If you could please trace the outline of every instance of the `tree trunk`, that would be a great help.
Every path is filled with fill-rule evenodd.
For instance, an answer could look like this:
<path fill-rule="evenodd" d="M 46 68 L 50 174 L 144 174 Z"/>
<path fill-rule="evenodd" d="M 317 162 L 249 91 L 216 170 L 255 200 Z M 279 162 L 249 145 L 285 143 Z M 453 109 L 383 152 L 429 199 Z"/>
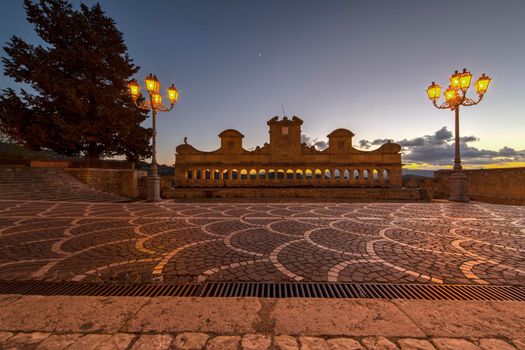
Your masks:
<path fill-rule="evenodd" d="M 91 160 L 97 160 L 99 157 L 99 155 L 97 147 L 97 142 L 93 141 L 90 141 L 88 145 L 88 159 Z"/>

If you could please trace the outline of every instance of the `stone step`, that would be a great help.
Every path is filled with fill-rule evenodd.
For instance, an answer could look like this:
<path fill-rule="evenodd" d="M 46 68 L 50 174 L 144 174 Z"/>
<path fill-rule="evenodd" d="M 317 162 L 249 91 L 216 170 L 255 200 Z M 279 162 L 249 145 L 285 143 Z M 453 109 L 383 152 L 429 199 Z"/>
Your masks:
<path fill-rule="evenodd" d="M 0 199 L 21 200 L 45 200 L 68 201 L 105 202 L 126 202 L 130 200 L 124 197 L 93 189 L 88 186 L 64 171 L 59 169 L 35 168 L 22 167 L 12 168 L 4 167 L 0 169 Z"/>

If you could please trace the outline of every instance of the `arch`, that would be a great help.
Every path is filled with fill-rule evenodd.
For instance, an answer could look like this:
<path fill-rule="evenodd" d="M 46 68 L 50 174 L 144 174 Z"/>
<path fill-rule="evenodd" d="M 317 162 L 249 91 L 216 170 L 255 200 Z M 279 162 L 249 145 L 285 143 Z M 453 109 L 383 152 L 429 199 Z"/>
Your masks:
<path fill-rule="evenodd" d="M 252 180 L 256 180 L 257 178 L 257 171 L 255 169 L 251 169 L 249 173 L 249 179 Z"/>
<path fill-rule="evenodd" d="M 294 171 L 291 169 L 287 169 L 286 172 L 286 179 L 288 179 L 289 180 L 294 178 Z"/>
<path fill-rule="evenodd" d="M 363 179 L 368 180 L 369 178 L 369 171 L 368 169 L 364 169 L 363 172 Z"/>
<path fill-rule="evenodd" d="M 213 179 L 216 180 L 220 180 L 220 173 L 218 169 L 214 169 L 216 170 L 213 170 Z"/>
<path fill-rule="evenodd" d="M 210 169 L 206 169 L 204 173 L 204 177 L 206 180 L 210 180 L 211 178 L 211 173 Z"/>
<path fill-rule="evenodd" d="M 316 169 L 315 172 L 315 179 L 319 179 L 319 181 L 322 177 L 322 171 L 320 169 Z"/>
<path fill-rule="evenodd" d="M 307 179 L 311 179 L 313 177 L 313 173 L 311 169 L 306 169 L 305 172 L 305 178 Z"/>
<path fill-rule="evenodd" d="M 248 173 L 246 169 L 242 169 L 240 173 L 240 176 L 241 180 L 246 180 L 248 177 Z"/>
<path fill-rule="evenodd" d="M 345 169 L 343 173 L 343 178 L 348 181 L 349 179 L 350 181 L 350 171 L 347 169 Z"/>
<path fill-rule="evenodd" d="M 353 177 L 355 180 L 359 180 L 361 175 L 360 172 L 360 170 L 358 169 L 354 169 L 353 173 Z"/>
<path fill-rule="evenodd" d="M 192 169 L 187 169 L 186 173 L 186 177 L 189 181 L 190 180 L 193 178 L 193 174 Z"/>
<path fill-rule="evenodd" d="M 239 173 L 237 169 L 233 169 L 231 172 L 231 179 L 234 180 L 238 180 L 239 178 Z"/>
<path fill-rule="evenodd" d="M 260 180 L 265 180 L 266 178 L 266 170 L 262 169 L 260 171 L 259 169 L 258 176 Z"/>
<path fill-rule="evenodd" d="M 195 177 L 197 180 L 201 180 L 202 178 L 202 173 L 200 169 L 199 169 L 195 171 Z"/>
<path fill-rule="evenodd" d="M 283 169 L 279 169 L 277 172 L 277 179 L 280 179 L 281 180 L 285 178 L 285 173 Z"/>
<path fill-rule="evenodd" d="M 297 169 L 295 172 L 295 178 L 298 179 L 303 179 L 304 177 L 303 171 L 301 169 Z"/>
<path fill-rule="evenodd" d="M 336 179 L 340 179 L 341 177 L 341 170 L 339 169 L 335 169 L 334 172 L 334 178 Z"/>
<path fill-rule="evenodd" d="M 384 169 L 383 172 L 383 179 L 388 182 L 389 181 L 390 171 L 388 169 Z"/>
<path fill-rule="evenodd" d="M 222 179 L 224 180 L 228 180 L 229 176 L 229 172 L 226 168 L 226 170 L 223 170 L 222 173 Z"/>
<path fill-rule="evenodd" d="M 372 177 L 374 181 L 377 181 L 379 178 L 379 171 L 377 169 L 373 169 L 372 173 Z"/>
<path fill-rule="evenodd" d="M 272 180 L 276 179 L 276 173 L 274 169 L 270 169 L 269 171 L 268 169 L 268 179 Z"/>
<path fill-rule="evenodd" d="M 325 169 L 324 174 L 325 179 L 330 179 L 332 177 L 332 173 L 330 169 Z"/>

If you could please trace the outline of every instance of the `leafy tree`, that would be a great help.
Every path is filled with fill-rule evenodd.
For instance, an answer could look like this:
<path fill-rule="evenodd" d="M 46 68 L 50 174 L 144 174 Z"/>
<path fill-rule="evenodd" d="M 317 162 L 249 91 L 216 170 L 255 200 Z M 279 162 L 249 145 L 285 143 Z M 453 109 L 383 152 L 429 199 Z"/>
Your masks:
<path fill-rule="evenodd" d="M 104 13 L 99 4 L 89 7 L 82 3 L 79 10 L 75 10 L 67 0 L 23 0 L 27 18 L 43 41 L 43 45 L 33 45 L 14 35 L 4 48 L 7 56 L 2 58 L 5 75 L 26 86 L 18 92 L 10 88 L 3 90 L 0 96 L 0 131 L 18 143 L 35 150 L 48 148 L 64 155 L 76 155 L 83 154 L 96 158 L 104 156 L 125 155 L 129 160 L 136 161 L 151 154 L 150 138 L 151 130 L 139 126 L 148 115 L 133 106 L 127 94 L 127 82 L 139 69 L 128 56 L 122 33 L 117 29 L 114 21 Z"/>

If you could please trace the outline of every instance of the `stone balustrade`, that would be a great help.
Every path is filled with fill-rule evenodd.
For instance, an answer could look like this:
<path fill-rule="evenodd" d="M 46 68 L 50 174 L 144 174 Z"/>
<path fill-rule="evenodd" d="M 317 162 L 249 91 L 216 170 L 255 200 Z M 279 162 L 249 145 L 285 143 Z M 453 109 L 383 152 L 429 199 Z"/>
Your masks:
<path fill-rule="evenodd" d="M 260 168 L 243 168 L 239 169 L 232 167 L 218 168 L 192 167 L 180 169 L 177 178 L 177 185 L 188 187 L 218 187 L 269 186 L 329 186 L 382 187 L 399 187 L 401 183 L 400 169 L 393 168 L 371 167 L 339 168 L 272 168 L 268 167 Z"/>

